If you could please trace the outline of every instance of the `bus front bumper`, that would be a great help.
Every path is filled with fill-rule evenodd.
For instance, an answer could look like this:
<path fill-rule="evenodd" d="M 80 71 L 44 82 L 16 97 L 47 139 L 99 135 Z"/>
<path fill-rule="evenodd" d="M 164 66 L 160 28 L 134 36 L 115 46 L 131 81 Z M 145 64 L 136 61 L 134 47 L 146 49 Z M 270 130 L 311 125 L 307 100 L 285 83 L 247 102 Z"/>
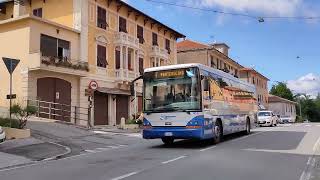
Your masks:
<path fill-rule="evenodd" d="M 175 139 L 203 139 L 203 130 L 202 128 L 196 129 L 190 129 L 182 127 L 162 128 L 157 128 L 153 127 L 155 128 L 145 129 L 144 129 L 142 134 L 144 139 L 154 139 L 167 137 L 171 137 Z"/>

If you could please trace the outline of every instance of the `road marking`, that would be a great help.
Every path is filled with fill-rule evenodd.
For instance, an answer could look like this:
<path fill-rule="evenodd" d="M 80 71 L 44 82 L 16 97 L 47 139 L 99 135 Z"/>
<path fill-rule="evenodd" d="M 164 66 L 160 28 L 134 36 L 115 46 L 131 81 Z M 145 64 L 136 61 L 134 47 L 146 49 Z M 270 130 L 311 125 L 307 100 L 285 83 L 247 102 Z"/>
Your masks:
<path fill-rule="evenodd" d="M 210 146 L 212 147 L 205 148 L 200 150 L 200 152 L 206 151 L 212 149 L 216 147 L 217 146 Z"/>
<path fill-rule="evenodd" d="M 305 127 L 311 127 L 311 125 L 307 124 L 309 125 L 305 125 Z"/>
<path fill-rule="evenodd" d="M 167 161 L 162 162 L 162 164 L 168 164 L 168 163 L 176 161 L 180 159 L 186 158 L 188 156 L 181 156 Z"/>
<path fill-rule="evenodd" d="M 318 124 L 315 126 L 320 127 L 320 124 Z"/>
<path fill-rule="evenodd" d="M 314 145 L 313 148 L 313 152 L 316 153 L 316 151 L 320 143 L 320 136 Z"/>
<path fill-rule="evenodd" d="M 139 173 L 138 170 L 137 172 L 133 172 L 117 177 L 110 180 L 119 180 L 124 179 Z"/>
<path fill-rule="evenodd" d="M 142 134 L 140 133 L 121 133 L 109 132 L 94 130 L 96 131 L 92 131 L 96 134 L 100 134 L 109 135 L 121 135 L 131 137 L 142 138 Z"/>
<path fill-rule="evenodd" d="M 307 165 L 310 165 L 312 160 L 312 157 L 309 157 L 307 163 Z"/>

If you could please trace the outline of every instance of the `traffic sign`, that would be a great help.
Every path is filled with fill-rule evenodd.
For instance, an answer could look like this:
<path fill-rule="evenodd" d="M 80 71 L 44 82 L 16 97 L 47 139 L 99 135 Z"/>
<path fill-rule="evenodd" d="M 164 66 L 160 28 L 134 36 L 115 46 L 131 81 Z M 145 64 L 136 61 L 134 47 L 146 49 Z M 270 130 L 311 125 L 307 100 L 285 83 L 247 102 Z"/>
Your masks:
<path fill-rule="evenodd" d="M 93 82 L 92 80 L 89 84 L 89 88 L 93 90 L 99 89 L 98 88 L 98 83 L 97 82 L 93 80 Z"/>
<path fill-rule="evenodd" d="M 16 94 L 10 94 L 12 95 L 7 95 L 7 99 L 16 99 Z"/>
<path fill-rule="evenodd" d="M 13 59 L 4 57 L 2 58 L 6 66 L 9 73 L 12 74 L 15 69 L 19 63 L 21 61 L 17 59 Z"/>

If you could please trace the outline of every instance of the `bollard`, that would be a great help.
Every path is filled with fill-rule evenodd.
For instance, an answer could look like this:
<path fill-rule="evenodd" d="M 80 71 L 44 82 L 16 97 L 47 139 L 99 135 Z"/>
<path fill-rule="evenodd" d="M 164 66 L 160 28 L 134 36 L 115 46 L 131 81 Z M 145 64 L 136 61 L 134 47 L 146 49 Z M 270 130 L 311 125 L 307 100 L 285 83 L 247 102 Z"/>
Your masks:
<path fill-rule="evenodd" d="M 121 129 L 125 129 L 125 118 L 123 117 L 121 118 L 120 127 Z"/>

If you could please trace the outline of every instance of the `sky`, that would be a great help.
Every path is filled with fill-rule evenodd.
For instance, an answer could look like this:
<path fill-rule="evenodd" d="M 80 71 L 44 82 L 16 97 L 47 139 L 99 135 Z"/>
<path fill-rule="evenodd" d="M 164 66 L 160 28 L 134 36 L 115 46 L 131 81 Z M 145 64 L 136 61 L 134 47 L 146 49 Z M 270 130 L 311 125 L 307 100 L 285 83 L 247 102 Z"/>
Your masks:
<path fill-rule="evenodd" d="M 253 67 L 258 71 L 270 79 L 269 87 L 278 81 L 287 82 L 288 86 L 296 93 L 306 93 L 315 96 L 320 92 L 320 1 L 316 0 L 211 0 L 153 0 L 160 2 L 172 3 L 189 6 L 202 9 L 212 9 L 225 12 L 248 14 L 258 17 L 294 17 L 319 17 L 319 19 L 308 20 L 294 19 L 272 19 L 264 18 L 265 23 L 259 23 L 258 18 L 251 18 L 218 14 L 211 12 L 173 6 L 152 2 L 145 0 L 124 0 L 128 3 L 163 23 L 187 36 L 187 39 L 193 40 L 205 43 L 222 42 L 228 44 L 231 48 L 229 52 L 230 57 L 237 61 L 244 66 Z"/>

